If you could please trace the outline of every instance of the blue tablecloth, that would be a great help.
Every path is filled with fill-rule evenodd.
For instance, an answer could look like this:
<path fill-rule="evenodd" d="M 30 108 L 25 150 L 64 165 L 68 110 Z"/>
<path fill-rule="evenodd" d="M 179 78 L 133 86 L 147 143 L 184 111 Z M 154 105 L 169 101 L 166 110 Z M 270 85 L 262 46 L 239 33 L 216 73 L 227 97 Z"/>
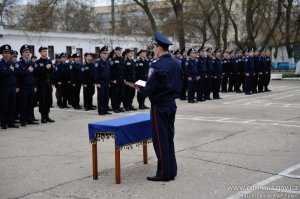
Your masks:
<path fill-rule="evenodd" d="M 116 146 L 119 147 L 144 141 L 148 140 L 152 138 L 152 131 L 150 117 L 150 113 L 143 113 L 120 118 L 92 123 L 88 124 L 89 132 L 89 140 L 92 142 L 97 140 L 97 134 L 106 134 L 110 132 L 114 135 L 115 141 Z"/>

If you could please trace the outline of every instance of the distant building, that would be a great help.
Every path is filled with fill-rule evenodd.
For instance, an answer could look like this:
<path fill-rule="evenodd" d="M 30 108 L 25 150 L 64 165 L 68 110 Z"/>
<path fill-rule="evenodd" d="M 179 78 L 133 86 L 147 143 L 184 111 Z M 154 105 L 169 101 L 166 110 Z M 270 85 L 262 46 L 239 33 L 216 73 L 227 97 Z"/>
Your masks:
<path fill-rule="evenodd" d="M 49 57 L 53 59 L 56 53 L 66 52 L 67 54 L 78 53 L 82 55 L 87 52 L 97 53 L 102 46 L 107 45 L 111 48 L 115 48 L 116 46 L 120 46 L 124 48 L 144 48 L 148 45 L 150 41 L 150 37 L 135 37 L 125 36 L 121 37 L 99 34 L 82 33 L 60 32 L 30 32 L 18 30 L 8 29 L 4 29 L 0 27 L 0 45 L 6 44 L 10 44 L 12 48 L 19 51 L 20 47 L 24 44 L 30 44 L 35 55 L 38 55 L 38 48 L 41 46 L 47 46 L 49 49 Z"/>

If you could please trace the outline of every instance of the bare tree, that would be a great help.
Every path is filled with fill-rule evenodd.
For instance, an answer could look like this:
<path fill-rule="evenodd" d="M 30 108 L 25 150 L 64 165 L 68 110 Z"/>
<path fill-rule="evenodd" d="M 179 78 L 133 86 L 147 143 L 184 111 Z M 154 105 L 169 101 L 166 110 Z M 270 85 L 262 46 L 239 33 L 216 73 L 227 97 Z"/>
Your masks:
<path fill-rule="evenodd" d="M 0 26 L 3 25 L 4 25 L 4 17 L 8 15 L 9 15 L 9 9 L 16 4 L 16 0 L 3 0 L 1 1 L 0 2 Z"/>
<path fill-rule="evenodd" d="M 173 8 L 175 14 L 176 20 L 176 29 L 177 37 L 179 44 L 180 49 L 186 48 L 185 47 L 185 36 L 184 19 L 184 6 L 185 0 L 169 0 Z"/>
<path fill-rule="evenodd" d="M 151 24 L 151 28 L 153 33 L 157 32 L 158 29 L 157 26 L 155 19 L 150 9 L 149 5 L 149 1 L 147 0 L 132 0 L 143 9 L 147 16 Z"/>
<path fill-rule="evenodd" d="M 113 36 L 115 33 L 115 0 L 111 0 L 111 20 L 112 34 Z"/>
<path fill-rule="evenodd" d="M 22 20 L 22 25 L 24 29 L 32 31 L 59 31 L 82 32 L 93 32 L 97 31 L 95 24 L 94 5 L 94 0 L 40 0 L 35 4 L 28 4 L 25 14 Z"/>

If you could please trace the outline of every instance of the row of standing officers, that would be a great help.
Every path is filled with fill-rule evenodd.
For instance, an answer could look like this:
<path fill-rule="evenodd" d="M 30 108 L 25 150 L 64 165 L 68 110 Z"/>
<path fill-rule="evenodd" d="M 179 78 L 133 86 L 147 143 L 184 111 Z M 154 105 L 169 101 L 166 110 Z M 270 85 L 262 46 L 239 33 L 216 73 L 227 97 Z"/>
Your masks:
<path fill-rule="evenodd" d="M 4 130 L 8 127 L 18 127 L 14 122 L 19 119 L 22 126 L 29 124 L 37 124 L 34 114 L 34 107 L 38 105 L 42 123 L 55 122 L 49 116 L 52 101 L 53 84 L 56 89 L 55 95 L 57 99 L 57 105 L 61 108 L 69 108 L 69 105 L 76 109 L 81 109 L 80 102 L 80 93 L 83 88 L 83 108 L 87 111 L 97 109 L 100 115 L 110 114 L 110 110 L 116 113 L 137 110 L 132 104 L 136 93 L 133 87 L 134 82 L 138 80 L 147 81 L 149 68 L 154 59 L 152 53 L 142 49 L 136 55 L 132 49 L 123 50 L 119 46 L 110 52 L 107 46 L 100 48 L 99 58 L 95 59 L 93 53 L 85 53 L 83 64 L 78 54 L 74 54 L 69 58 L 65 53 L 57 54 L 54 62 L 48 58 L 47 47 L 39 47 L 40 59 L 32 58 L 29 45 L 23 45 L 20 50 L 21 58 L 17 60 L 17 52 L 12 50 L 9 45 L 2 45 L 1 50 L 2 58 L 0 62 L 0 87 L 1 107 L 0 112 L 1 126 Z M 243 92 L 248 95 L 253 93 L 269 91 L 268 87 L 271 73 L 271 59 L 269 53 L 261 52 L 225 52 L 224 54 L 217 50 L 212 52 L 211 48 L 206 49 L 202 48 L 198 50 L 191 48 L 187 52 L 178 50 L 173 53 L 173 57 L 180 63 L 182 72 L 182 90 L 180 98 L 191 103 L 208 100 L 212 99 L 220 99 L 220 92 Z M 149 109 L 145 104 L 145 97 L 137 92 L 138 109 Z M 93 103 L 93 97 L 97 89 L 97 101 L 98 109 Z M 111 109 L 109 105 L 109 99 L 111 103 Z"/>
<path fill-rule="evenodd" d="M 183 73 L 182 74 L 183 83 L 181 95 L 182 100 L 188 99 L 189 104 L 199 101 L 211 100 L 211 92 L 213 99 L 220 99 L 220 95 L 219 92 L 235 92 L 239 93 L 243 92 L 247 95 L 263 92 L 267 92 L 270 91 L 268 87 L 271 76 L 271 68 L 272 66 L 270 54 L 269 52 L 255 52 L 251 51 L 239 52 L 226 52 L 223 54 L 217 50 L 212 52 L 210 48 L 197 50 L 192 48 L 185 54 L 179 50 L 174 53 L 176 57 L 181 63 Z"/>

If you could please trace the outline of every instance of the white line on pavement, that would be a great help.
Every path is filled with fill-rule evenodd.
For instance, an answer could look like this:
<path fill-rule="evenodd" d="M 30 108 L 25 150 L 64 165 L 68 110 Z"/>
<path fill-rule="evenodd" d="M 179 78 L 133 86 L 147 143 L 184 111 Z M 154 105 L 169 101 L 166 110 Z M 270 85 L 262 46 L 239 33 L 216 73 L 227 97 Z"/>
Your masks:
<path fill-rule="evenodd" d="M 287 121 L 287 123 L 283 122 L 285 121 L 280 122 L 272 121 L 273 120 L 267 121 L 259 120 L 255 119 L 247 120 L 242 120 L 239 118 L 233 118 L 207 117 L 201 117 L 203 116 L 197 117 L 185 117 L 181 115 L 177 115 L 176 119 L 179 120 L 188 120 L 195 121 L 208 122 L 223 123 L 242 124 L 247 125 L 249 124 L 254 125 L 252 124 L 259 125 L 264 125 L 286 127 L 291 127 L 300 128 L 300 125 L 292 124 L 289 123 L 292 121 Z M 299 121 L 295 121 L 295 123 L 299 123 Z"/>

